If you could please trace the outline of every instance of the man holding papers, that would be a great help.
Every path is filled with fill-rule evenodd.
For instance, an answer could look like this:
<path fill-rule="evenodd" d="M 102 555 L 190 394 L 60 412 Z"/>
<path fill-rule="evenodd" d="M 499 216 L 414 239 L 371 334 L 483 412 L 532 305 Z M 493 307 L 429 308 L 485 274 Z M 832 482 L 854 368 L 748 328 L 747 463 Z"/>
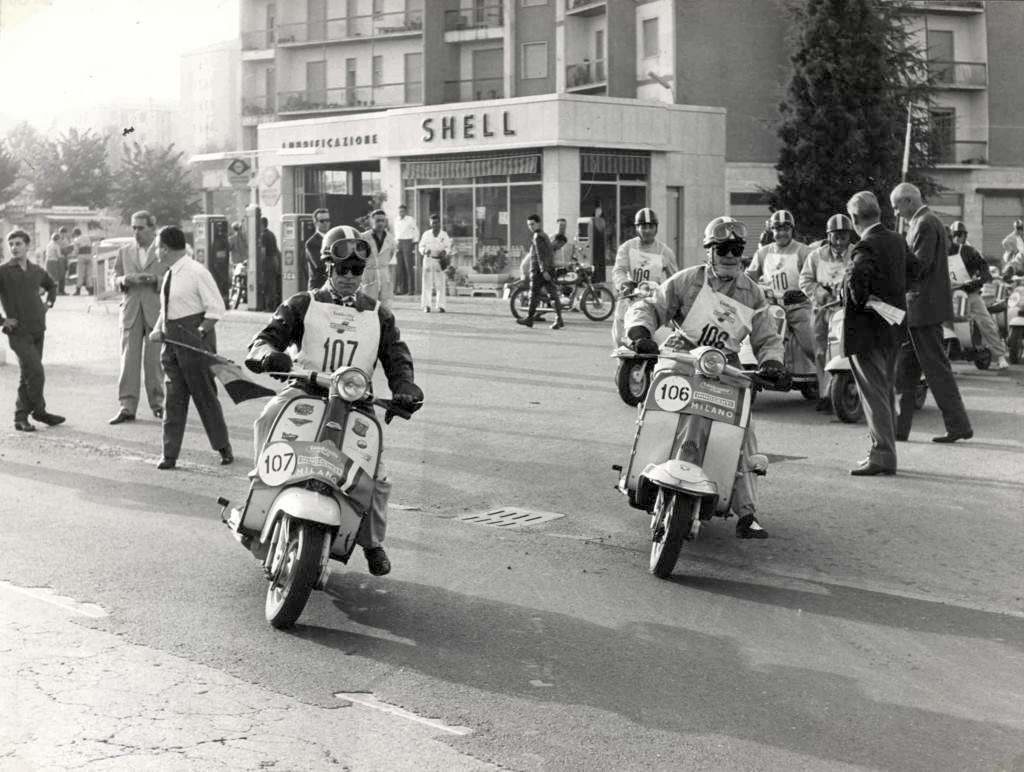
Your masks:
<path fill-rule="evenodd" d="M 895 441 L 895 405 L 894 388 L 896 360 L 899 343 L 898 324 L 892 322 L 906 306 L 906 277 L 908 253 L 903 238 L 880 224 L 880 208 L 874 193 L 863 191 L 855 194 L 847 203 L 847 211 L 861 240 L 853 248 L 845 285 L 844 300 L 845 312 L 843 338 L 844 353 L 850 358 L 853 373 L 863 406 L 872 444 L 869 454 L 850 474 L 856 476 L 893 475 L 897 468 Z"/>

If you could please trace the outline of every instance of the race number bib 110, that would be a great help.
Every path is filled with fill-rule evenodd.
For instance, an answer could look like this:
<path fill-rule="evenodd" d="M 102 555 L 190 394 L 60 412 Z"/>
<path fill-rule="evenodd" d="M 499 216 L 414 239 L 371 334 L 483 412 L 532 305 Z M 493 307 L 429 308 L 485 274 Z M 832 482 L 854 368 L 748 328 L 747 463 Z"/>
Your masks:
<path fill-rule="evenodd" d="M 693 397 L 693 390 L 689 380 L 681 376 L 668 376 L 658 382 L 655 388 L 655 401 L 659 408 L 667 412 L 678 412 L 686 408 L 690 403 Z"/>

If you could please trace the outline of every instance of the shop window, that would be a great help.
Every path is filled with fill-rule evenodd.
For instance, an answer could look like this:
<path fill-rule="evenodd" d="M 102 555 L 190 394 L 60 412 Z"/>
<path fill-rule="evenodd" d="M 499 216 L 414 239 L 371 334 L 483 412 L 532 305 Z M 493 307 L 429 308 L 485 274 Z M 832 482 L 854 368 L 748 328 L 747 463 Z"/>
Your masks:
<path fill-rule="evenodd" d="M 544 223 L 543 203 L 543 190 L 541 185 L 515 185 L 510 187 L 509 227 L 510 231 L 510 244 L 509 255 L 514 265 L 518 264 L 527 252 L 531 240 L 530 233 L 526 221 L 531 214 L 537 214 Z"/>
<path fill-rule="evenodd" d="M 521 77 L 523 80 L 544 78 L 548 77 L 548 42 L 535 42 L 533 43 L 523 43 L 521 48 L 522 54 Z"/>
<path fill-rule="evenodd" d="M 658 17 L 642 20 L 642 50 L 644 58 L 652 58 L 659 56 L 659 28 Z"/>

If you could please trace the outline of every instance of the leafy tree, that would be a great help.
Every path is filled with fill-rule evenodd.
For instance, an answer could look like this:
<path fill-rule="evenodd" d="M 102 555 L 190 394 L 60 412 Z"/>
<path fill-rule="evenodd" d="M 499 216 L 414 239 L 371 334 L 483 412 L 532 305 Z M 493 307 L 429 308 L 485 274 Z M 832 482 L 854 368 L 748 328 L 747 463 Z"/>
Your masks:
<path fill-rule="evenodd" d="M 0 143 L 0 209 L 16 197 L 26 183 L 21 179 L 20 164 L 4 145 Z"/>
<path fill-rule="evenodd" d="M 844 211 L 848 198 L 859 189 L 875 191 L 888 217 L 888 193 L 900 180 L 909 105 L 913 105 L 912 154 L 908 179 L 918 184 L 926 195 L 940 187 L 922 172 L 927 165 L 927 108 L 930 90 L 925 52 L 915 43 L 907 26 L 909 6 L 905 0 L 804 0 L 789 7 L 794 20 L 791 60 L 792 72 L 784 102 L 780 105 L 781 121 L 778 132 L 782 144 L 777 165 L 779 184 L 768 196 L 773 209 L 789 209 L 795 216 L 799 230 L 808 237 L 821 237 L 829 215 Z"/>
<path fill-rule="evenodd" d="M 182 160 L 184 152 L 175 150 L 173 143 L 165 147 L 154 147 L 134 142 L 124 146 L 123 162 L 114 199 L 124 218 L 128 220 L 133 212 L 144 209 L 152 213 L 158 224 L 179 224 L 200 211 L 199 193 L 194 184 L 192 174 Z"/>
<path fill-rule="evenodd" d="M 21 122 L 11 129 L 6 136 L 6 145 L 14 159 L 19 165 L 19 178 L 25 183 L 34 182 L 35 175 L 42 169 L 42 158 L 46 151 L 46 142 L 42 135 L 28 122 Z"/>
<path fill-rule="evenodd" d="M 107 160 L 107 143 L 105 138 L 88 130 L 82 131 L 72 128 L 55 140 L 44 140 L 38 159 L 38 168 L 33 169 L 31 175 L 36 195 L 44 205 L 72 205 L 87 206 L 99 209 L 109 205 L 113 186 L 113 176 Z"/>

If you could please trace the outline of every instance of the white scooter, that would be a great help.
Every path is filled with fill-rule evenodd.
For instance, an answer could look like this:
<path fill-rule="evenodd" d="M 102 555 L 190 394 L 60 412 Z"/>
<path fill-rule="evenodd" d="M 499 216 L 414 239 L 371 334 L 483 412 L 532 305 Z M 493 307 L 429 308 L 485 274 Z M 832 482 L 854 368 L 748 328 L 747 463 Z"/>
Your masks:
<path fill-rule="evenodd" d="M 265 603 L 265 619 L 276 628 L 288 628 L 298 619 L 313 589 L 323 589 L 329 576 L 329 559 L 346 564 L 357 542 L 357 535 L 371 506 L 382 447 L 382 431 L 372 406 L 384 407 L 386 424 L 395 416 L 408 419 L 418 406 L 408 413 L 385 399 L 369 399 L 370 379 L 360 368 L 344 367 L 330 375 L 302 370 L 272 374 L 292 378 L 292 384 L 308 392 L 291 400 L 279 414 L 259 456 L 245 504 L 228 512 L 229 500 L 219 497 L 223 519 L 237 540 L 261 562 L 269 582 Z"/>
<path fill-rule="evenodd" d="M 1014 282 L 1016 286 L 1010 294 L 1007 300 L 1006 314 L 1007 318 L 1007 337 L 1008 361 L 1012 364 L 1019 364 L 1024 358 L 1024 278 L 1016 278 Z"/>
<path fill-rule="evenodd" d="M 806 400 L 818 400 L 818 386 L 816 366 L 814 361 L 808 359 L 799 344 L 796 336 L 789 333 L 785 310 L 771 288 L 761 285 L 770 304 L 765 311 L 775 323 L 779 335 L 783 338 L 784 350 L 783 364 L 790 375 L 789 381 L 781 386 L 772 384 L 759 387 L 754 391 L 762 389 L 777 391 L 798 390 Z M 758 369 L 758 360 L 748 336 L 741 344 L 739 358 L 742 369 L 750 374 Z"/>
<path fill-rule="evenodd" d="M 979 326 L 967 315 L 968 295 L 958 286 L 952 291 L 953 321 L 943 323 L 943 340 L 948 358 L 952 361 L 959 359 L 973 362 L 979 370 L 988 370 L 992 361 L 992 352 L 984 344 Z M 996 286 L 994 294 L 990 294 L 986 304 L 990 314 L 994 316 L 1006 309 L 998 295 L 1000 288 Z M 1005 294 L 1005 285 L 1001 288 Z"/>
<path fill-rule="evenodd" d="M 754 384 L 763 385 L 760 378 L 728 365 L 724 353 L 707 345 L 684 352 L 673 344 L 679 339 L 675 335 L 665 344 L 638 419 L 632 449 L 624 471 L 622 465 L 612 467 L 621 474 L 617 488 L 627 497 L 630 506 L 651 513 L 651 539 L 650 572 L 663 579 L 672 573 L 685 540 L 696 539 L 702 523 L 714 516 L 728 517 L 734 484 L 738 475 L 749 470 L 740 468 L 741 452 L 750 417 Z M 706 417 L 712 422 L 704 456 L 699 464 L 681 460 L 680 428 L 689 415 Z M 750 458 L 750 471 L 761 476 L 767 472 L 768 459 L 758 453 Z"/>

